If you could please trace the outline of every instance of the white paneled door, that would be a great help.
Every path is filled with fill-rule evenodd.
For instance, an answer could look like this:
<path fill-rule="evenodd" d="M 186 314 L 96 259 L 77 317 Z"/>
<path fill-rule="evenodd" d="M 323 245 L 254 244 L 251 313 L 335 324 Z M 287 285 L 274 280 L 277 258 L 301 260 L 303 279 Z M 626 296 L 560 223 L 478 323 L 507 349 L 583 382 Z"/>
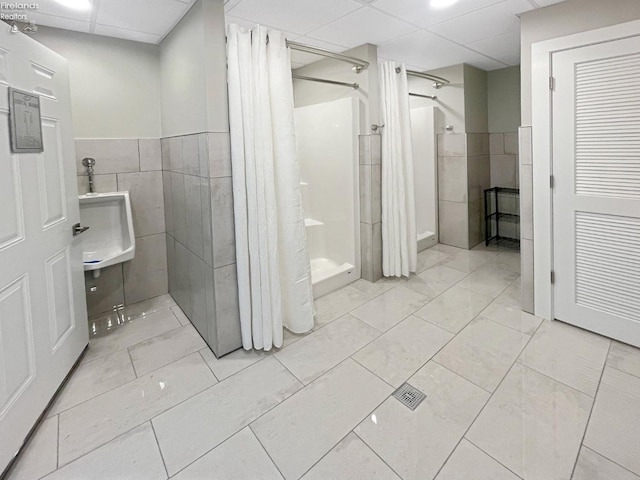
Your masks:
<path fill-rule="evenodd" d="M 88 332 L 83 282 L 83 267 L 78 237 L 73 237 L 72 228 L 79 218 L 67 61 L 24 34 L 9 34 L 9 28 L 0 28 L 0 473 L 5 469 L 24 441 L 27 435 L 88 342 Z M 12 153 L 10 146 L 9 123 L 9 86 L 40 96 L 44 153 Z"/>
<path fill-rule="evenodd" d="M 554 290 L 555 318 L 640 347 L 640 38 L 639 36 L 569 50 L 553 54 L 552 67 L 554 81 L 553 102 L 553 171 L 555 183 L 553 196 L 555 285 Z"/>

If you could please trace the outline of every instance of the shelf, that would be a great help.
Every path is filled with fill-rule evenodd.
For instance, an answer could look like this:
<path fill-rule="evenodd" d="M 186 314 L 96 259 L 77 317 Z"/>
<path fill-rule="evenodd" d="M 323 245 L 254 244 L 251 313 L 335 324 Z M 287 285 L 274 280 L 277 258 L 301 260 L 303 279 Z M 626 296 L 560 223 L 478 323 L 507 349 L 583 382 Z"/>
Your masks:
<path fill-rule="evenodd" d="M 487 218 L 489 218 L 497 216 L 499 220 L 504 220 L 511 221 L 515 222 L 519 220 L 520 216 L 521 215 L 517 214 L 502 213 L 495 212 L 488 215 L 487 214 Z"/>
<path fill-rule="evenodd" d="M 495 243 L 508 248 L 519 249 L 519 234 L 520 217 L 519 213 L 509 213 L 502 210 L 507 206 L 506 210 L 513 211 L 519 208 L 519 189 L 515 188 L 494 187 L 484 190 L 485 224 L 485 244 Z M 500 233 L 507 233 L 511 236 L 506 237 Z M 492 213 L 488 211 L 495 209 Z"/>
<path fill-rule="evenodd" d="M 305 227 L 319 226 L 324 225 L 324 223 L 315 219 L 307 218 L 305 220 Z"/>

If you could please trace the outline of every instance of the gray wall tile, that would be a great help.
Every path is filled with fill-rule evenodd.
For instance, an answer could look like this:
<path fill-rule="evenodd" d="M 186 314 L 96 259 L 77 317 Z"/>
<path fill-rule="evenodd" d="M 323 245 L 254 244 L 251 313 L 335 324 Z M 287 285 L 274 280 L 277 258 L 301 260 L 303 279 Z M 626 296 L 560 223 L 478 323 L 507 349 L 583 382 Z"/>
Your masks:
<path fill-rule="evenodd" d="M 469 248 L 469 238 L 468 229 L 469 225 L 468 206 L 466 203 L 460 203 L 440 200 L 439 203 L 439 230 L 440 242 L 449 245 L 455 246 L 461 248 Z"/>
<path fill-rule="evenodd" d="M 136 254 L 134 259 L 123 264 L 125 299 L 127 304 L 133 303 L 164 294 L 168 292 L 167 255 L 165 233 L 136 238 Z"/>
<path fill-rule="evenodd" d="M 169 140 L 169 170 L 173 172 L 183 172 L 184 166 L 183 158 L 182 141 L 182 137 L 170 137 Z"/>
<path fill-rule="evenodd" d="M 371 165 L 371 217 L 373 225 L 381 221 L 381 212 L 382 208 L 381 203 L 381 165 L 377 164 Z"/>
<path fill-rule="evenodd" d="M 172 230 L 170 231 L 176 240 L 186 246 L 187 244 L 187 207 L 185 193 L 185 176 L 179 173 L 171 172 L 171 188 L 172 208 L 173 218 L 172 225 Z"/>
<path fill-rule="evenodd" d="M 360 250 L 361 256 L 361 277 L 369 281 L 373 282 L 374 275 L 373 266 L 373 241 L 372 237 L 373 229 L 373 225 L 361 222 L 360 225 L 360 236 L 361 246 Z"/>
<path fill-rule="evenodd" d="M 468 157 L 467 165 L 468 189 L 468 197 L 469 201 L 480 200 L 484 200 L 484 190 L 490 187 L 491 182 L 490 171 L 490 159 L 489 155 L 481 155 L 483 156 Z"/>
<path fill-rule="evenodd" d="M 370 135 L 370 143 L 371 165 L 381 165 L 381 135 Z"/>
<path fill-rule="evenodd" d="M 79 139 L 75 141 L 76 149 L 76 166 L 78 174 L 82 175 L 86 175 L 86 169 L 82 164 L 82 159 L 86 157 L 95 158 L 96 162 L 94 169 L 94 174 L 107 174 L 123 172 L 136 172 L 140 170 L 138 143 L 138 139 Z"/>
<path fill-rule="evenodd" d="M 198 136 L 198 145 L 199 167 L 199 176 L 209 178 L 210 166 L 209 161 L 208 147 L 207 142 L 208 142 L 206 133 L 199 133 Z"/>
<path fill-rule="evenodd" d="M 360 221 L 365 223 L 372 224 L 372 212 L 371 189 L 371 165 L 359 165 L 359 178 L 360 210 Z"/>
<path fill-rule="evenodd" d="M 533 178 L 532 165 L 524 165 L 521 167 L 520 196 L 520 210 L 521 232 L 521 237 L 525 239 L 533 240 Z"/>
<path fill-rule="evenodd" d="M 139 142 L 140 168 L 141 171 L 151 171 L 162 170 L 162 152 L 160 139 L 140 139 Z"/>
<path fill-rule="evenodd" d="M 381 223 L 375 223 L 373 226 L 372 235 L 373 269 L 373 281 L 375 282 L 383 277 L 382 266 L 382 232 Z"/>
<path fill-rule="evenodd" d="M 235 234 L 232 181 L 231 177 L 211 178 L 211 206 L 212 222 L 213 244 L 213 264 L 215 268 L 235 263 Z"/>
<path fill-rule="evenodd" d="M 493 133 L 489 135 L 490 139 L 490 154 L 496 155 L 505 154 L 504 147 L 504 133 Z"/>
<path fill-rule="evenodd" d="M 523 239 L 521 242 L 521 281 L 522 309 L 527 312 L 533 314 L 534 310 L 534 255 L 533 240 Z"/>
<path fill-rule="evenodd" d="M 489 134 L 485 133 L 471 133 L 467 135 L 467 156 L 486 155 L 490 153 L 489 138 Z"/>
<path fill-rule="evenodd" d="M 199 145 L 198 140 L 198 135 L 188 135 L 183 137 L 182 138 L 182 153 L 183 167 L 180 171 L 189 175 L 200 175 Z"/>
<path fill-rule="evenodd" d="M 505 154 L 509 154 L 516 155 L 519 153 L 518 143 L 518 133 L 504 133 L 505 143 Z"/>
<path fill-rule="evenodd" d="M 515 155 L 491 155 L 491 185 L 494 186 L 515 188 L 517 183 L 516 178 L 517 168 Z"/>
<path fill-rule="evenodd" d="M 214 178 L 221 177 L 230 177 L 232 173 L 231 160 L 230 140 L 229 133 L 209 132 L 206 134 L 207 140 L 209 163 L 209 175 Z"/>
<path fill-rule="evenodd" d="M 456 134 L 438 134 L 438 156 L 466 156 L 466 134 L 462 133 Z"/>
<path fill-rule="evenodd" d="M 173 211 L 171 179 L 171 173 L 167 171 L 162 171 L 163 185 L 163 197 L 164 203 L 165 225 L 165 230 L 170 233 L 173 232 Z"/>
<path fill-rule="evenodd" d="M 136 237 L 140 237 L 165 232 L 164 198 L 163 193 L 162 171 L 154 171 L 152 172 L 122 173 L 117 174 L 118 186 L 118 191 L 129 191 L 133 214 L 133 219 L 134 229 Z"/>
<path fill-rule="evenodd" d="M 463 156 L 438 156 L 438 191 L 439 199 L 454 202 L 467 202 L 468 187 L 467 180 L 467 158 Z"/>
<path fill-rule="evenodd" d="M 190 316 L 188 317 L 192 323 L 206 340 L 209 336 L 209 319 L 207 310 L 206 291 L 207 287 L 206 278 L 207 272 L 212 269 L 190 251 L 187 255 L 189 263 L 189 278 L 188 289 L 190 300 Z"/>
<path fill-rule="evenodd" d="M 485 228 L 484 219 L 484 200 L 475 200 L 470 202 L 468 206 L 469 224 L 469 239 L 468 248 L 472 248 L 483 241 Z"/>
<path fill-rule="evenodd" d="M 161 141 L 162 168 L 165 171 L 171 171 L 170 150 L 170 138 L 162 138 Z"/>
<path fill-rule="evenodd" d="M 531 127 L 528 126 L 524 127 L 519 127 L 519 149 L 520 163 L 523 165 L 528 165 L 532 164 L 532 146 Z"/>
<path fill-rule="evenodd" d="M 93 278 L 93 274 L 89 271 L 85 272 L 85 281 L 88 315 L 91 316 L 96 315 L 110 311 L 116 306 L 123 305 L 125 301 L 123 283 L 123 277 L 122 264 L 119 264 L 101 269 L 100 275 L 97 279 Z M 95 292 L 90 291 L 93 286 L 97 288 Z"/>
<path fill-rule="evenodd" d="M 116 174 L 103 174 L 94 176 L 94 191 L 98 193 L 117 192 L 117 183 Z M 80 196 L 89 192 L 89 187 L 88 176 L 84 175 L 77 176 L 78 192 Z"/>
<path fill-rule="evenodd" d="M 219 356 L 223 355 L 239 348 L 242 346 L 240 326 L 238 294 L 236 265 L 232 264 L 226 266 L 214 269 L 214 273 L 216 320 L 217 340 L 211 343 L 215 353 Z"/>
<path fill-rule="evenodd" d="M 185 246 L 193 253 L 200 258 L 204 258 L 204 246 L 202 222 L 203 213 L 201 188 L 205 180 L 199 177 L 188 175 L 184 175 L 186 215 L 186 241 Z"/>
<path fill-rule="evenodd" d="M 358 142 L 359 164 L 362 165 L 371 165 L 371 154 L 370 143 L 371 135 L 358 135 Z"/>

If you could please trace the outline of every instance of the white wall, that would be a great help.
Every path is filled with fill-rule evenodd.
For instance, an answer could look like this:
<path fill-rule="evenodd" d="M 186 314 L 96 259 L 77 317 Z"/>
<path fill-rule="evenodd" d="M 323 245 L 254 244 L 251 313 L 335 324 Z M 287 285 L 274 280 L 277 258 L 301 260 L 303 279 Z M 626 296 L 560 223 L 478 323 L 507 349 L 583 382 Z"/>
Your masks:
<path fill-rule="evenodd" d="M 520 66 L 514 66 L 506 68 L 487 72 L 488 112 L 488 133 L 517 132 L 521 120 L 520 73 Z"/>
<path fill-rule="evenodd" d="M 640 18 L 640 1 L 636 0 L 566 0 L 566 1 L 544 8 L 523 13 L 521 17 L 521 77 L 522 97 L 521 101 L 522 109 L 521 116 L 523 125 L 531 125 L 531 44 L 537 42 L 625 22 Z"/>
<path fill-rule="evenodd" d="M 344 52 L 345 55 L 353 56 L 369 62 L 369 67 L 358 74 L 354 72 L 349 64 L 341 61 L 319 57 L 320 60 L 294 70 L 295 74 L 321 78 L 350 83 L 358 83 L 361 87 L 357 90 L 342 86 L 337 86 L 302 80 L 294 80 L 294 92 L 295 106 L 299 107 L 327 102 L 349 97 L 358 98 L 363 109 L 360 116 L 361 122 L 360 134 L 370 134 L 370 125 L 379 123 L 378 67 L 377 60 L 377 49 L 375 45 L 366 44 Z"/>
<path fill-rule="evenodd" d="M 465 133 L 465 103 L 464 80 L 464 66 L 461 64 L 452 66 L 430 71 L 428 73 L 445 78 L 450 81 L 450 84 L 439 89 L 433 88 L 433 82 L 422 78 L 409 76 L 408 79 L 409 91 L 415 93 L 427 95 L 436 95 L 438 100 L 422 99 L 415 97 L 411 97 L 411 108 L 422 106 L 437 106 L 442 114 L 442 125 L 452 125 L 456 133 Z M 437 133 L 444 133 L 443 127 L 438 129 Z"/>
<path fill-rule="evenodd" d="M 198 0 L 167 37 L 160 43 L 160 55 L 162 122 L 162 136 L 167 137 L 202 132 L 228 132 L 228 109 L 226 79 L 226 51 L 223 0 Z"/>
<path fill-rule="evenodd" d="M 66 58 L 69 63 L 74 131 L 76 138 L 157 138 L 161 137 L 160 88 L 160 59 L 158 46 L 101 36 L 39 26 L 35 39 Z"/>

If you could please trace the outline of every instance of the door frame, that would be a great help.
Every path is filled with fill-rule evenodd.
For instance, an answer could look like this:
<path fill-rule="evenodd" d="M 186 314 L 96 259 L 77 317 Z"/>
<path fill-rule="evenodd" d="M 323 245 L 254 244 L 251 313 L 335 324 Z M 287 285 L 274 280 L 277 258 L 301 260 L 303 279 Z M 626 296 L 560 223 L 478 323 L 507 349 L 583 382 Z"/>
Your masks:
<path fill-rule="evenodd" d="M 550 178 L 553 173 L 553 109 L 550 80 L 553 74 L 552 67 L 553 54 L 566 50 L 633 37 L 640 36 L 640 20 L 632 21 L 535 43 L 531 46 L 532 87 L 531 85 L 532 109 L 533 209 L 534 230 L 533 234 L 534 244 L 534 314 L 548 320 L 554 320 L 554 289 L 551 280 L 551 272 L 554 268 L 553 203 L 553 191 L 550 187 Z"/>

